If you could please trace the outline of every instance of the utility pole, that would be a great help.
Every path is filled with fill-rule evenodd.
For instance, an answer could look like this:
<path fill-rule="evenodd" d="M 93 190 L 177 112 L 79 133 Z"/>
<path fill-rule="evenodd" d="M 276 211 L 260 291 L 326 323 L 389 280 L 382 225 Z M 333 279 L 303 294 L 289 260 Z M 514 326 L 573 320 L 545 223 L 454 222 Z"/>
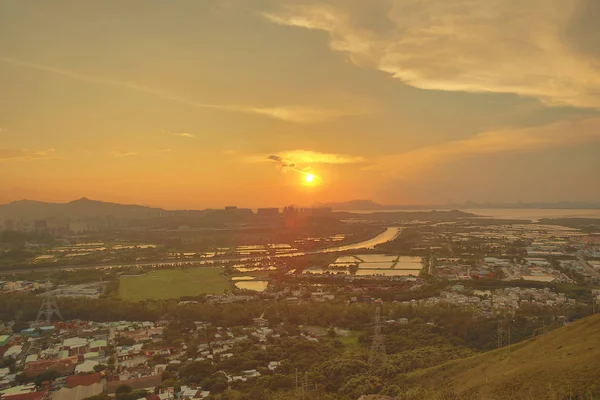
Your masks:
<path fill-rule="evenodd" d="M 511 337 L 511 329 L 510 322 L 509 320 L 508 327 L 508 351 L 510 354 Z"/>
<path fill-rule="evenodd" d="M 503 340 L 502 336 L 503 334 L 502 321 L 500 320 L 498 321 L 497 336 L 497 347 L 498 349 L 502 347 L 503 347 Z"/>
<path fill-rule="evenodd" d="M 544 317 L 542 322 L 543 322 L 542 332 L 545 333 L 545 319 Z"/>

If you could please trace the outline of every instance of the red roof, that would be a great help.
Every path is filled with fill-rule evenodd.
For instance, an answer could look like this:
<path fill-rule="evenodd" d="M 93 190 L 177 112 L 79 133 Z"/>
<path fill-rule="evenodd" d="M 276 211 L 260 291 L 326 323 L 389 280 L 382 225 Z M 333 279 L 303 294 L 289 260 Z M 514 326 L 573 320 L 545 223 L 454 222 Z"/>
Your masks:
<path fill-rule="evenodd" d="M 93 374 L 81 375 L 76 375 L 68 376 L 66 379 L 67 386 L 70 388 L 73 388 L 77 386 L 89 386 L 93 384 L 100 383 L 101 377 L 100 373 Z"/>
<path fill-rule="evenodd" d="M 59 359 L 53 359 L 34 361 L 26 363 L 24 367 L 24 371 L 26 372 L 30 370 L 40 370 L 51 369 L 60 367 L 73 366 L 77 364 L 78 358 L 75 356 Z"/>
<path fill-rule="evenodd" d="M 10 395 L 3 395 L 2 397 L 3 399 L 16 400 L 40 400 L 44 397 L 45 391 L 39 391 L 37 392 L 33 392 L 20 394 Z"/>

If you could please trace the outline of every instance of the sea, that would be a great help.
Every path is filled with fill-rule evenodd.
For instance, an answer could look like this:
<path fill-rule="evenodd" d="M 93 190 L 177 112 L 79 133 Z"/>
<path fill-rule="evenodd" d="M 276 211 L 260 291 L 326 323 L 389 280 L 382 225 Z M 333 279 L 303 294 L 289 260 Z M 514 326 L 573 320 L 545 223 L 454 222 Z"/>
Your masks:
<path fill-rule="evenodd" d="M 596 218 L 600 219 L 600 209 L 507 209 L 485 209 L 479 208 L 477 209 L 458 209 L 461 211 L 474 214 L 483 217 L 490 217 L 496 219 L 515 219 L 530 220 L 535 222 L 541 219 L 552 218 Z M 433 209 L 396 209 L 394 210 L 344 210 L 347 212 L 362 214 L 369 214 L 377 212 L 424 212 L 433 211 Z M 449 211 L 439 209 L 436 211 Z"/>

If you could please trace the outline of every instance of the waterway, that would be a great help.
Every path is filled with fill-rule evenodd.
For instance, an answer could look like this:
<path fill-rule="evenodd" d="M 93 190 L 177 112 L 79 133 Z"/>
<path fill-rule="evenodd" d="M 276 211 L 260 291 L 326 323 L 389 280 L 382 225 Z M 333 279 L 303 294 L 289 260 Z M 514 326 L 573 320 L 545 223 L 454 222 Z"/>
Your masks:
<path fill-rule="evenodd" d="M 178 261 L 163 261 L 106 265 L 84 265 L 58 266 L 39 268 L 22 268 L 15 270 L 0 271 L 0 274 L 34 271 L 53 270 L 85 269 L 100 268 L 106 269 L 119 268 L 131 266 L 148 267 L 189 266 L 219 266 L 219 264 L 227 262 L 253 262 L 276 258 L 292 257 L 301 256 L 308 254 L 315 254 L 374 248 L 375 246 L 392 240 L 401 232 L 401 228 L 395 227 L 389 227 L 382 233 L 372 238 L 365 241 L 349 245 L 322 249 L 310 252 L 299 252 L 271 255 L 273 256 L 234 257 L 193 261 L 188 261 L 184 262 Z"/>
<path fill-rule="evenodd" d="M 394 239 L 398 236 L 402 228 L 396 227 L 388 227 L 384 232 L 371 239 L 358 243 L 336 247 L 324 249 L 312 253 L 320 253 L 339 252 L 351 250 L 368 249 L 372 249 L 377 245 L 385 243 Z"/>

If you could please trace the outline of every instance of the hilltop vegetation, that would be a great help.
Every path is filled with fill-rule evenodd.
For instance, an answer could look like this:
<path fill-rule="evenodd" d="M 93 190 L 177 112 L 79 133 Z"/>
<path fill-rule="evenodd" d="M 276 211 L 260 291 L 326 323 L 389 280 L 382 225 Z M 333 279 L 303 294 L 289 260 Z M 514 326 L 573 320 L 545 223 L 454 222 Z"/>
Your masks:
<path fill-rule="evenodd" d="M 512 346 L 477 355 L 466 359 L 453 361 L 431 368 L 398 377 L 396 382 L 399 386 L 411 388 L 414 393 L 421 393 L 422 399 L 480 399 L 493 400 L 526 399 L 540 400 L 553 399 L 600 399 L 600 347 L 598 343 L 600 336 L 600 314 L 574 322 L 567 326 Z"/>

